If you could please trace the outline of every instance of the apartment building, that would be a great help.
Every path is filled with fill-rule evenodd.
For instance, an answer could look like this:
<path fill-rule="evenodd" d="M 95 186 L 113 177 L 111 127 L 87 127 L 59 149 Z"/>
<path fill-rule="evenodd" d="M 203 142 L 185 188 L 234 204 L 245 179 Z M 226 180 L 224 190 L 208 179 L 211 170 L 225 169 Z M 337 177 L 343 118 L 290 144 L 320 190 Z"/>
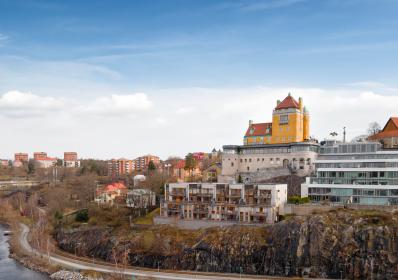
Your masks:
<path fill-rule="evenodd" d="M 14 161 L 27 162 L 29 161 L 29 158 L 28 153 L 15 153 L 14 156 Z"/>
<path fill-rule="evenodd" d="M 78 156 L 76 152 L 64 152 L 63 166 L 69 168 L 75 168 L 80 167 L 80 161 L 78 160 Z"/>
<path fill-rule="evenodd" d="M 34 160 L 42 160 L 47 158 L 47 153 L 45 152 L 34 152 Z"/>
<path fill-rule="evenodd" d="M 164 200 L 161 204 L 160 216 L 165 217 L 174 217 L 180 219 L 194 220 L 197 219 L 204 220 L 225 221 L 252 223 L 274 223 L 283 212 L 283 207 L 287 200 L 287 185 L 279 184 L 260 184 L 256 185 L 234 184 L 204 183 L 174 183 L 165 185 Z"/>
<path fill-rule="evenodd" d="M 150 155 L 146 155 L 137 158 L 133 161 L 135 170 L 146 170 L 150 161 L 151 161 L 156 165 L 154 166 L 159 166 L 160 164 L 160 158 L 156 156 Z"/>
<path fill-rule="evenodd" d="M 108 175 L 113 177 L 132 173 L 132 172 L 134 169 L 134 167 L 133 162 L 134 161 L 122 158 L 120 159 L 113 159 L 109 161 L 108 162 Z"/>
<path fill-rule="evenodd" d="M 398 205 L 398 150 L 384 149 L 381 143 L 371 142 L 344 143 L 333 141 L 325 141 L 320 148 L 320 154 L 317 160 L 315 160 L 315 167 L 316 171 L 315 176 L 306 178 L 306 183 L 301 185 L 301 197 L 308 197 L 314 202 L 320 202 L 324 201 L 341 204 L 378 205 Z"/>
<path fill-rule="evenodd" d="M 35 163 L 38 168 L 49 168 L 57 165 L 57 158 L 52 158 L 47 156 L 47 153 L 43 152 L 34 152 L 34 159 Z"/>

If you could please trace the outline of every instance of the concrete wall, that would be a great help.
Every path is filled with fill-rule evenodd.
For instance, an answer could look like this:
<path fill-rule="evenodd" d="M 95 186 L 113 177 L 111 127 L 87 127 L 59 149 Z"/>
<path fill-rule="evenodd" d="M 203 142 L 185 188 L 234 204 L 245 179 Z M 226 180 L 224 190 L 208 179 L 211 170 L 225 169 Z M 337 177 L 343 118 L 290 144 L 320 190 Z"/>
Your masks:
<path fill-rule="evenodd" d="M 291 165 L 293 170 L 295 170 L 299 176 L 305 176 L 311 174 L 314 170 L 313 162 L 317 157 L 317 153 L 309 151 L 305 151 L 301 152 L 284 153 L 274 154 L 238 154 L 222 153 L 222 169 L 221 176 L 231 176 L 235 178 L 240 174 L 252 174 L 250 176 L 254 179 L 267 179 L 278 176 L 289 175 L 287 166 Z M 275 170 L 274 174 L 271 174 L 272 170 Z"/>

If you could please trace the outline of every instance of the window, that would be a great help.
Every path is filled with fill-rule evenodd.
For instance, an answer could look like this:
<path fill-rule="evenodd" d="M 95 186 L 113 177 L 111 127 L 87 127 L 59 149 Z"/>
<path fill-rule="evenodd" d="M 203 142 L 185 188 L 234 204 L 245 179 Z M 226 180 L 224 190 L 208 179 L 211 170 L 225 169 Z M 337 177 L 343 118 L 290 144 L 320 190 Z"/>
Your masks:
<path fill-rule="evenodd" d="M 231 167 L 235 166 L 234 165 L 234 162 L 231 162 Z"/>
<path fill-rule="evenodd" d="M 249 162 L 252 162 L 252 159 L 250 157 Z"/>
<path fill-rule="evenodd" d="M 288 124 L 288 115 L 281 115 L 280 118 L 279 124 Z"/>
<path fill-rule="evenodd" d="M 250 169 L 249 165 L 247 168 L 247 171 L 251 170 Z"/>
<path fill-rule="evenodd" d="M 243 159 L 240 159 L 241 164 L 243 161 Z"/>

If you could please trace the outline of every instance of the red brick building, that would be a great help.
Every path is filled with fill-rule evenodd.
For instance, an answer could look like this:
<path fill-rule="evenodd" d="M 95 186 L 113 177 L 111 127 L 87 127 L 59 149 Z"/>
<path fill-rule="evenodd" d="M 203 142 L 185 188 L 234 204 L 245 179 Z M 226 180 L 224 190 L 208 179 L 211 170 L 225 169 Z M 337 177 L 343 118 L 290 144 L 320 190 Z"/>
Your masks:
<path fill-rule="evenodd" d="M 155 165 L 155 166 L 159 167 L 160 163 L 160 158 L 156 156 L 150 155 L 144 155 L 146 156 L 139 157 L 134 160 L 134 169 L 137 170 L 146 170 L 150 161 L 152 161 Z"/>
<path fill-rule="evenodd" d="M 64 161 L 76 161 L 78 160 L 78 156 L 76 152 L 64 152 Z"/>
<path fill-rule="evenodd" d="M 108 162 L 108 175 L 113 177 L 132 173 L 133 169 L 133 161 L 131 160 L 120 158 L 122 159 L 113 159 L 109 161 Z"/>
<path fill-rule="evenodd" d="M 14 160 L 17 161 L 23 162 L 27 162 L 29 161 L 29 157 L 27 153 L 15 153 L 14 156 Z"/>
<path fill-rule="evenodd" d="M 49 157 L 47 157 L 47 153 L 43 152 L 34 152 L 34 160 L 45 160 Z"/>

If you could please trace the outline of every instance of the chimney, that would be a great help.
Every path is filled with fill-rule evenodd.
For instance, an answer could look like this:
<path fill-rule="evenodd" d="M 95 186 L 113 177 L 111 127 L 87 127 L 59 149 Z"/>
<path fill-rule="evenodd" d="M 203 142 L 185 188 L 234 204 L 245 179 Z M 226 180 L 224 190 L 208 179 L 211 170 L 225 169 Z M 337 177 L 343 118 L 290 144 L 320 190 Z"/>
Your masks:
<path fill-rule="evenodd" d="M 282 102 L 279 100 L 277 100 L 277 106 Z"/>
<path fill-rule="evenodd" d="M 301 111 L 303 108 L 303 101 L 301 97 L 299 97 L 299 107 Z"/>
<path fill-rule="evenodd" d="M 346 127 L 343 127 L 343 143 L 347 142 L 346 141 Z"/>
<path fill-rule="evenodd" d="M 253 120 L 249 120 L 249 125 L 250 127 L 253 123 Z"/>

